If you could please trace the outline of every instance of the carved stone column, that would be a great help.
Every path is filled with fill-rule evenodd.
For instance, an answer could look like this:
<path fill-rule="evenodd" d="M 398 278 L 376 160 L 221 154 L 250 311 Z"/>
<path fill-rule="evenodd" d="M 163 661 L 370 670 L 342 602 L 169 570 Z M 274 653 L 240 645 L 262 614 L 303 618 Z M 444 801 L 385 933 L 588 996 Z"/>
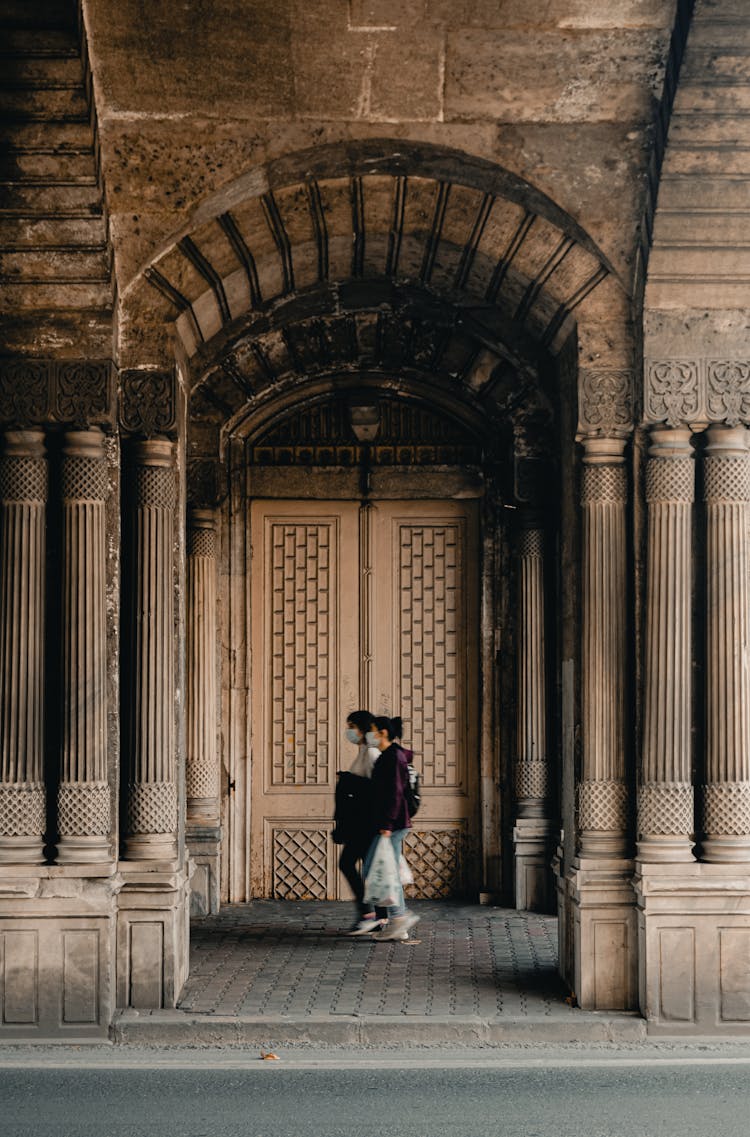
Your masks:
<path fill-rule="evenodd" d="M 196 867 L 191 884 L 191 907 L 194 914 L 200 915 L 219 911 L 219 864 L 221 831 L 219 827 L 220 799 L 220 777 L 217 741 L 217 708 L 216 653 L 217 638 L 216 521 L 213 510 L 193 509 L 188 514 L 187 543 L 186 681 L 187 753 L 186 775 L 187 793 L 187 842 Z"/>
<path fill-rule="evenodd" d="M 748 507 L 750 500 L 750 458 L 748 430 L 718 426 L 708 428 L 704 467 L 704 495 L 706 515 L 707 622 L 706 783 L 703 788 L 703 860 L 714 862 L 750 862 L 750 642 Z"/>
<path fill-rule="evenodd" d="M 638 792 L 638 857 L 641 862 L 691 862 L 694 823 L 691 763 L 691 518 L 694 495 L 695 473 L 690 429 L 652 428 L 646 479 L 648 526 L 645 667 L 645 701 L 641 776 Z"/>
<path fill-rule="evenodd" d="M 111 807 L 107 777 L 106 560 L 105 515 L 107 472 L 103 434 L 98 430 L 67 432 L 63 449 L 62 472 L 62 501 L 63 505 L 62 550 L 63 599 L 62 610 L 62 674 L 63 696 L 61 778 L 58 794 L 58 863 L 107 862 L 110 858 Z"/>
<path fill-rule="evenodd" d="M 44 774 L 45 533 L 48 474 L 43 431 L 7 431 L 0 463 L 0 863 L 42 864 L 46 818 Z"/>
<path fill-rule="evenodd" d="M 544 532 L 528 517 L 529 526 L 520 530 L 518 538 L 518 663 L 517 720 L 517 757 L 515 773 L 517 816 L 514 832 L 516 907 L 525 910 L 547 910 L 550 903 L 551 882 L 549 866 L 551 829 L 547 814 L 550 785 L 549 759 L 547 749 L 547 710 L 546 687 L 544 575 Z"/>
<path fill-rule="evenodd" d="M 581 857 L 624 857 L 626 850 L 628 795 L 625 774 L 626 550 L 627 477 L 624 462 L 624 439 L 588 438 L 584 440 L 582 495 L 582 664 L 581 687 L 582 717 L 582 774 L 578 798 Z"/>
<path fill-rule="evenodd" d="M 125 853 L 128 859 L 173 859 L 177 853 L 177 804 L 174 725 L 175 705 L 173 572 L 172 559 L 175 495 L 175 475 L 172 443 L 161 438 L 131 444 L 126 480 L 128 499 L 130 592 L 127 667 L 128 771 Z"/>

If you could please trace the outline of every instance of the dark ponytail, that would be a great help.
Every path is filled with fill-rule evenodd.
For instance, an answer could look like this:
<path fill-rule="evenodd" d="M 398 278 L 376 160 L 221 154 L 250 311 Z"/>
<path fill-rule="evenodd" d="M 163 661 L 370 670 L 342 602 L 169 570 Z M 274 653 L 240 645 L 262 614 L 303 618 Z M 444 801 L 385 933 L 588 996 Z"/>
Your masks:
<path fill-rule="evenodd" d="M 390 742 L 402 738 L 403 724 L 400 716 L 396 716 L 392 718 L 385 716 L 379 716 L 373 719 L 373 723 L 379 731 L 387 731 Z"/>

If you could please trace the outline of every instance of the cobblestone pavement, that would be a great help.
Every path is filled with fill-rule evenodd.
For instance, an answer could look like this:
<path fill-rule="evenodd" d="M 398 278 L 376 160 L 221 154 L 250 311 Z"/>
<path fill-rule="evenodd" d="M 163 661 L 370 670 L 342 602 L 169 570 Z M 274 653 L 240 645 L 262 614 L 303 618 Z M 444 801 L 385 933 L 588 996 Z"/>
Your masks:
<path fill-rule="evenodd" d="M 192 922 L 191 973 L 179 1007 L 194 1014 L 280 1016 L 475 1016 L 498 1020 L 545 1016 L 558 1020 L 576 1013 L 565 1003 L 563 987 L 557 975 L 556 919 L 504 909 L 447 903 L 413 902 L 412 908 L 421 918 L 408 943 L 378 943 L 341 934 L 351 920 L 352 906 L 342 903 L 258 901 L 224 908 L 218 916 Z"/>

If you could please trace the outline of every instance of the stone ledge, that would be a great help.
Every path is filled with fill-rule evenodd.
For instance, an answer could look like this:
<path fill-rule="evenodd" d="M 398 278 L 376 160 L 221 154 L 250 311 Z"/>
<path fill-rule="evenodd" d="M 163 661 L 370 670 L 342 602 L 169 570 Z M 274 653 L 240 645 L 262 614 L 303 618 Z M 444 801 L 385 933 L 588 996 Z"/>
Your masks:
<path fill-rule="evenodd" d="M 271 1048 L 294 1043 L 367 1046 L 395 1044 L 429 1046 L 461 1045 L 503 1046 L 515 1042 L 639 1042 L 646 1038 L 646 1024 L 638 1015 L 583 1015 L 562 1021 L 540 1016 L 522 1021 L 514 1020 L 504 1021 L 470 1016 L 432 1017 L 410 1016 L 307 1016 L 295 1018 L 263 1017 L 198 1016 L 179 1011 L 141 1012 L 129 1010 L 115 1013 L 110 1036 L 115 1043 L 136 1046 L 201 1045 L 257 1045 Z"/>

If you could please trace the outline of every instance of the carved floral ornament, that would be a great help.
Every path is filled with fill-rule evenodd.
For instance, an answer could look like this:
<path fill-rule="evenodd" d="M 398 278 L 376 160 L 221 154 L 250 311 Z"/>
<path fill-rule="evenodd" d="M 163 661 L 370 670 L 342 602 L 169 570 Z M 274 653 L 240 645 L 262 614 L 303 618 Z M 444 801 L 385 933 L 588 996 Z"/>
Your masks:
<path fill-rule="evenodd" d="M 176 427 L 176 385 L 174 372 L 139 368 L 120 372 L 120 424 L 124 432 L 149 436 L 169 432 Z"/>
<path fill-rule="evenodd" d="M 114 368 L 110 360 L 49 360 L 20 357 L 0 357 L 0 424 L 6 426 L 29 427 L 55 422 L 82 427 L 111 424 L 114 416 Z"/>
<path fill-rule="evenodd" d="M 619 435 L 630 433 L 633 421 L 633 373 L 626 369 L 581 369 L 579 384 L 579 429 L 587 433 L 598 431 Z"/>
<path fill-rule="evenodd" d="M 750 423 L 750 361 L 695 358 L 691 359 L 647 360 L 645 364 L 645 387 L 644 414 L 646 423 L 664 423 L 671 427 L 716 422 L 725 423 L 731 426 Z"/>

